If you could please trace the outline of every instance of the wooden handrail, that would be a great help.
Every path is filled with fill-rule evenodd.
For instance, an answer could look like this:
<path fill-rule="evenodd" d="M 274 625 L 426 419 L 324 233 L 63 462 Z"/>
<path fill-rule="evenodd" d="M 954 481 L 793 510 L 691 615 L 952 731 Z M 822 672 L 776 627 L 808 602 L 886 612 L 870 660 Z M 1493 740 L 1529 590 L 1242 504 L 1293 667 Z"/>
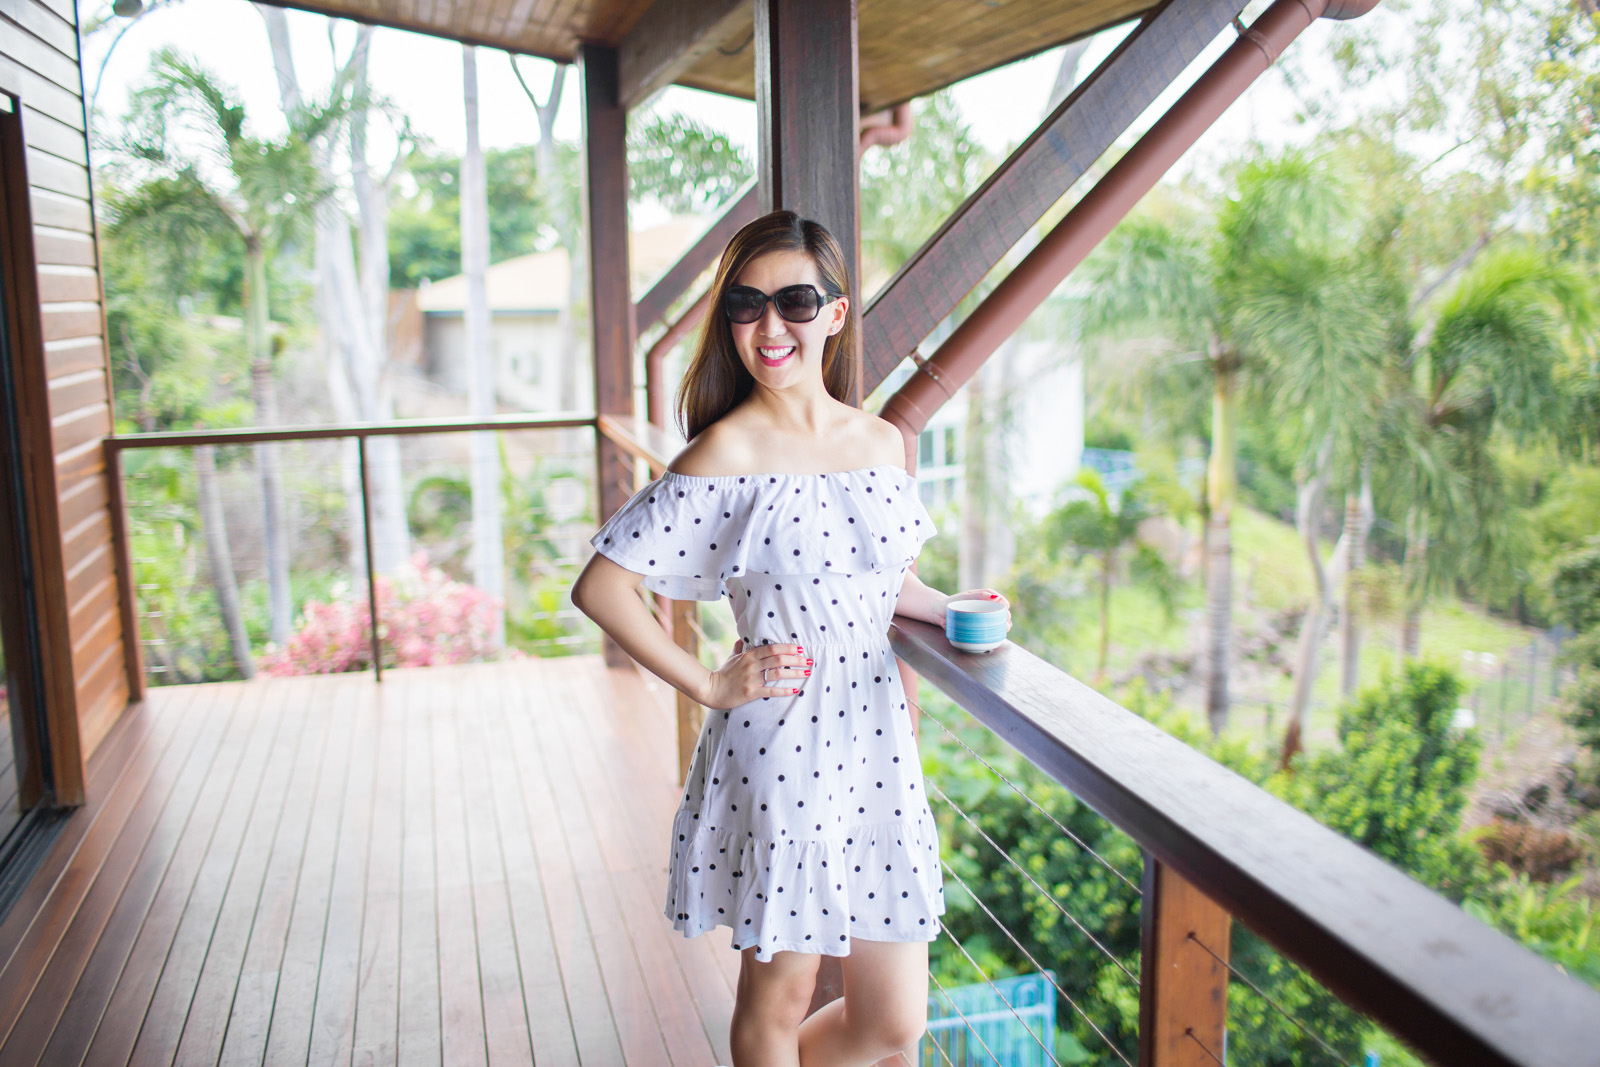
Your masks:
<path fill-rule="evenodd" d="M 484 417 L 461 417 L 279 427 L 268 429 L 256 428 L 218 429 L 111 435 L 103 439 L 104 447 L 111 450 L 208 445 L 233 445 L 277 441 L 447 433 L 593 427 L 597 419 L 593 414 L 579 412 L 552 414 L 533 413 Z"/>
<path fill-rule="evenodd" d="M 675 431 L 656 426 L 642 416 L 620 416 L 601 413 L 596 420 L 598 432 L 612 441 L 625 452 L 645 461 L 649 465 L 654 476 L 659 476 L 685 444 Z"/>
<path fill-rule="evenodd" d="M 953 650 L 938 627 L 897 616 L 889 632 L 894 652 L 1024 756 L 1140 844 L 1142 848 L 1316 977 L 1335 993 L 1439 1063 L 1522 1065 L 1592 1063 L 1600 1040 L 1600 995 L 1362 848 L 1018 646 L 1008 642 L 987 655 Z"/>

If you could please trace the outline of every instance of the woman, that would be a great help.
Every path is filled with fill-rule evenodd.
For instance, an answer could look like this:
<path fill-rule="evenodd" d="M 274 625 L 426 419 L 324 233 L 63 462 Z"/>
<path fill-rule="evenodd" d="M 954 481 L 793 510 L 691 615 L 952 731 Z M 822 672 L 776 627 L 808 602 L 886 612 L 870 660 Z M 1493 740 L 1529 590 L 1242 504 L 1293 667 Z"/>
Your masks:
<path fill-rule="evenodd" d="M 573 587 L 572 600 L 639 663 L 708 709 L 674 823 L 665 913 L 686 937 L 726 924 L 743 956 L 730 1037 L 735 1067 L 868 1065 L 915 1046 L 926 1025 L 927 951 L 944 908 L 937 834 L 927 803 L 905 695 L 885 632 L 894 613 L 943 625 L 947 596 L 923 584 L 908 569 L 934 528 L 905 469 L 906 443 L 896 426 L 847 404 L 855 325 L 845 261 L 834 238 L 819 223 L 776 211 L 739 230 L 721 257 L 698 346 L 678 390 L 677 407 L 689 442 L 661 477 L 637 492 L 591 539 L 597 551 Z M 731 599 L 740 638 L 723 666 L 711 672 L 670 640 L 635 593 L 641 584 L 675 599 Z M 845 995 L 806 1018 L 822 953 L 842 957 Z M 1000 597 L 995 590 L 976 590 L 959 597 Z"/>

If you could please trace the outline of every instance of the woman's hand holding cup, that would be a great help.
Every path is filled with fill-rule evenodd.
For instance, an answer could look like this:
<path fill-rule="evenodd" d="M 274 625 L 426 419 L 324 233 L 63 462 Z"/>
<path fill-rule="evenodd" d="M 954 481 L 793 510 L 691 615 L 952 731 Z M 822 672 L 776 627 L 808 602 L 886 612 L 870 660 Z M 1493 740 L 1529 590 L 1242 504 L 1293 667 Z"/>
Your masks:
<path fill-rule="evenodd" d="M 787 684 L 787 680 L 808 677 L 814 661 L 804 653 L 803 646 L 795 644 L 761 644 L 746 651 L 741 639 L 736 641 L 731 655 L 721 668 L 712 672 L 702 704 L 708 708 L 727 709 L 761 697 L 787 697 L 798 693 L 800 688 Z"/>
<path fill-rule="evenodd" d="M 940 622 L 944 626 L 947 638 L 953 646 L 964 651 L 987 652 L 1001 644 L 1012 625 L 1008 599 L 991 587 L 960 592 L 946 597 L 940 611 Z"/>

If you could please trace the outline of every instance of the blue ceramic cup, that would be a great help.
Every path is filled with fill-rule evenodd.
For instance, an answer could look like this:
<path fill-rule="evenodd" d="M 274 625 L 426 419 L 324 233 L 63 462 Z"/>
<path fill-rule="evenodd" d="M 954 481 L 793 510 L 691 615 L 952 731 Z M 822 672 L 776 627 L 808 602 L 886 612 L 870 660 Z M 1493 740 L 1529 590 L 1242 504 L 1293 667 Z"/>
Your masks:
<path fill-rule="evenodd" d="M 951 600 L 946 606 L 945 629 L 947 639 L 953 647 L 966 652 L 989 652 L 1003 642 L 1007 631 L 1007 606 L 1002 600 L 982 599 Z"/>

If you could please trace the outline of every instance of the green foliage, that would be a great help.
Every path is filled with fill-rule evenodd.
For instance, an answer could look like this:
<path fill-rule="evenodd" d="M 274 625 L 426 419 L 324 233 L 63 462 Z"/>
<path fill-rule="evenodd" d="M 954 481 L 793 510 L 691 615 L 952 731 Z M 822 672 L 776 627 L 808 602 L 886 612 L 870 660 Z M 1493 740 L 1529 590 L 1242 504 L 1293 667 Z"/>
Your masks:
<path fill-rule="evenodd" d="M 551 145 L 553 174 L 542 180 L 538 172 L 538 146 L 524 145 L 484 152 L 488 195 L 491 263 L 558 246 L 572 248 L 577 232 L 577 190 L 581 175 L 581 153 L 572 143 Z M 392 285 L 401 288 L 415 288 L 423 281 L 455 276 L 461 272 L 459 179 L 461 160 L 453 155 L 415 151 L 408 161 L 406 178 L 391 196 L 389 235 Z M 566 300 L 564 294 L 547 294 L 552 299 Z"/>
<path fill-rule="evenodd" d="M 1600 910 L 1593 899 L 1581 893 L 1581 874 L 1558 884 L 1532 883 L 1526 874 L 1518 874 L 1481 899 L 1468 900 L 1464 906 L 1468 913 L 1518 940 L 1566 972 L 1600 989 Z"/>
<path fill-rule="evenodd" d="M 1453 729 L 1452 720 L 1460 694 L 1460 679 L 1442 664 L 1408 660 L 1397 675 L 1392 674 L 1340 711 L 1337 730 L 1341 748 L 1301 756 L 1293 774 L 1273 780 L 1272 789 L 1331 828 L 1457 902 L 1483 881 L 1477 852 L 1459 833 L 1461 814 L 1476 776 L 1482 745 L 1476 734 Z"/>
<path fill-rule="evenodd" d="M 1551 579 L 1552 607 L 1557 619 L 1579 632 L 1600 628 L 1600 535 L 1589 539 L 1587 546 L 1559 557 L 1556 562 Z"/>
<path fill-rule="evenodd" d="M 929 695 L 924 706 L 1038 804 L 1036 808 L 956 744 L 936 725 L 926 722 L 921 732 L 925 766 L 929 779 L 974 820 L 974 825 L 931 796 L 947 863 L 1033 958 L 1056 973 L 1057 982 L 1130 1059 L 1137 1054 L 1137 993 L 1134 983 L 1089 940 L 1090 935 L 1134 975 L 1138 975 L 1139 917 L 1137 893 L 1059 829 L 1058 822 L 1137 884 L 1142 861 L 1138 846 L 941 697 Z M 947 878 L 945 926 L 993 978 L 1033 972 L 1027 956 L 952 878 Z M 931 946 L 933 973 L 947 986 L 981 980 L 950 939 L 942 938 Z M 1098 1063 L 1111 1061 L 1104 1042 L 1069 1003 L 1057 1004 L 1057 1025 Z M 1032 878 L 1049 891 L 1048 900 L 1001 857 L 996 846 L 1022 861 Z M 1082 930 L 1062 915 L 1063 910 L 1082 923 Z"/>
<path fill-rule="evenodd" d="M 708 212 L 729 201 L 732 195 L 754 177 L 754 163 L 740 146 L 699 120 L 677 112 L 666 114 L 651 114 L 630 126 L 628 137 L 628 172 L 634 200 L 653 200 L 674 213 Z"/>
<path fill-rule="evenodd" d="M 862 281 L 864 289 L 872 278 L 886 278 L 915 252 L 977 187 L 994 164 L 971 135 L 948 89 L 912 102 L 914 125 L 912 134 L 899 144 L 874 148 L 862 157 L 860 178 Z"/>

